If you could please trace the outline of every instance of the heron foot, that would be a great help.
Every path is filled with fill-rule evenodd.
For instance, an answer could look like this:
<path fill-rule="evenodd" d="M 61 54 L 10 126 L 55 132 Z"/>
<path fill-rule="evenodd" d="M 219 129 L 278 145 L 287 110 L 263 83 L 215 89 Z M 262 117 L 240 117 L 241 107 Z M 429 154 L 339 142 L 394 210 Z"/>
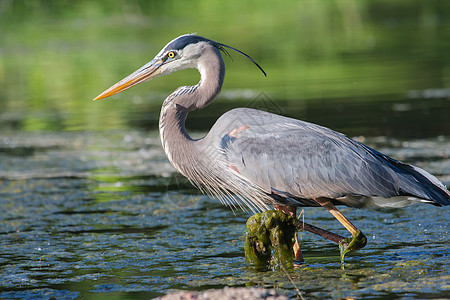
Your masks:
<path fill-rule="evenodd" d="M 351 238 L 346 238 L 342 239 L 339 243 L 340 255 L 342 265 L 344 262 L 344 257 L 346 253 L 351 251 L 360 249 L 364 247 L 367 243 L 367 239 L 363 233 L 358 229 L 355 235 Z"/>

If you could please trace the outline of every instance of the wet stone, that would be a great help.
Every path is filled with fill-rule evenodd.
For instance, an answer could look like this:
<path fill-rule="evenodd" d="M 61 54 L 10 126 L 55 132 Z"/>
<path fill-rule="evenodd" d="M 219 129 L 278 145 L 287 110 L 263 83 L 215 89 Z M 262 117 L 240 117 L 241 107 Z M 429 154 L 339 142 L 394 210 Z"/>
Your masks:
<path fill-rule="evenodd" d="M 189 291 L 183 291 L 171 293 L 156 299 L 165 300 L 186 300 L 190 299 L 205 300 L 220 300 L 239 299 L 246 300 L 244 299 L 253 300 L 287 300 L 288 297 L 280 294 L 274 290 L 270 289 L 258 288 L 230 288 L 226 287 L 223 289 L 213 290 L 209 290 L 201 292 Z"/>

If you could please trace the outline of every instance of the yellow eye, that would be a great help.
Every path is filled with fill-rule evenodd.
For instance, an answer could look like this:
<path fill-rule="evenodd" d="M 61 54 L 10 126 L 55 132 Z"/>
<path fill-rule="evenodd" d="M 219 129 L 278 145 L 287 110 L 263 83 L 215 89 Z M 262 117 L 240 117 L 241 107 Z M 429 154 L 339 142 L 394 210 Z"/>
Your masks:
<path fill-rule="evenodd" d="M 170 52 L 166 55 L 170 58 L 174 58 L 176 54 L 174 53 L 176 52 L 172 51 Z"/>

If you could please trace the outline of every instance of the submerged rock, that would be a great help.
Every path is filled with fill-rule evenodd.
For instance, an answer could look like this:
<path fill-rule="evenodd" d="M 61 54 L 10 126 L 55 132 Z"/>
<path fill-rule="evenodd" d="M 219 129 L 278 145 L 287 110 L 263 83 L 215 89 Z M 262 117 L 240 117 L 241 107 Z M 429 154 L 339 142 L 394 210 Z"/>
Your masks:
<path fill-rule="evenodd" d="M 288 296 L 282 295 L 271 289 L 257 288 L 233 288 L 225 287 L 224 289 L 208 290 L 200 292 L 192 291 L 182 291 L 171 293 L 161 297 L 154 299 L 167 300 L 190 300 L 194 299 L 199 300 L 230 300 L 237 299 L 250 300 L 288 300 Z"/>
<path fill-rule="evenodd" d="M 271 210 L 255 214 L 248 219 L 247 224 L 245 244 L 245 259 L 247 263 L 260 267 L 276 268 L 280 265 L 292 265 L 294 260 L 293 247 L 295 241 L 294 237 L 297 231 L 296 219 L 278 210 Z"/>

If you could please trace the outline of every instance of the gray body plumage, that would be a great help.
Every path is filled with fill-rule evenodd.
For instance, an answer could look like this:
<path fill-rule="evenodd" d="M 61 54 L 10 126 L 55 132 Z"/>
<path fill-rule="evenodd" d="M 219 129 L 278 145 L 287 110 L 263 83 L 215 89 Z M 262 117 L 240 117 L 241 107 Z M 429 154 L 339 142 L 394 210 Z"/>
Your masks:
<path fill-rule="evenodd" d="M 390 158 L 360 143 L 348 138 L 342 134 L 318 125 L 265 112 L 246 108 L 239 108 L 226 113 L 217 121 L 206 138 L 208 144 L 218 146 L 222 154 L 220 158 L 224 160 L 230 172 L 237 173 L 259 187 L 272 197 L 277 203 L 295 206 L 320 206 L 313 200 L 322 197 L 333 199 L 335 203 L 356 207 L 372 205 L 396 207 L 416 201 L 445 205 L 449 204 L 449 196 L 437 179 L 425 171 Z"/>

